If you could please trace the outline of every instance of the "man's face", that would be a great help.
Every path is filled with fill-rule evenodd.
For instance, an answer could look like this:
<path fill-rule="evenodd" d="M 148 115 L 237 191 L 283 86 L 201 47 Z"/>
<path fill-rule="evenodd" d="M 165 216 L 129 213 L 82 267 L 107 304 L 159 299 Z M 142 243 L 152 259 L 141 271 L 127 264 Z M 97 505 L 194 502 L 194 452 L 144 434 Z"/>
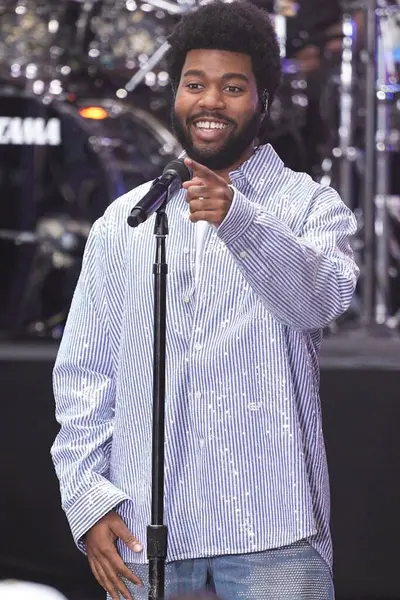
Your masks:
<path fill-rule="evenodd" d="M 256 82 L 252 69 L 250 56 L 240 53 L 216 50 L 191 50 L 187 54 L 183 68 L 172 114 L 172 124 L 177 137 L 189 157 L 215 171 L 227 169 L 246 160 L 251 153 L 259 129 L 261 118 L 261 111 Z"/>

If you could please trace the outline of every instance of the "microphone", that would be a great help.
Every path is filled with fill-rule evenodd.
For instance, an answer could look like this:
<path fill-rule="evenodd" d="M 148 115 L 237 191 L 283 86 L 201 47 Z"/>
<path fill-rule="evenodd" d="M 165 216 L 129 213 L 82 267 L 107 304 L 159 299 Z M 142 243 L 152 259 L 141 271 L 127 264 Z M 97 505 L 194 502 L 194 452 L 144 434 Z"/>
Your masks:
<path fill-rule="evenodd" d="M 173 194 L 181 188 L 182 183 L 190 179 L 192 175 L 191 171 L 187 168 L 182 159 L 178 158 L 170 162 L 165 168 L 162 175 L 154 181 L 151 188 L 137 204 L 133 207 L 127 220 L 129 226 L 135 227 L 144 222 L 168 200 L 169 195 Z"/>

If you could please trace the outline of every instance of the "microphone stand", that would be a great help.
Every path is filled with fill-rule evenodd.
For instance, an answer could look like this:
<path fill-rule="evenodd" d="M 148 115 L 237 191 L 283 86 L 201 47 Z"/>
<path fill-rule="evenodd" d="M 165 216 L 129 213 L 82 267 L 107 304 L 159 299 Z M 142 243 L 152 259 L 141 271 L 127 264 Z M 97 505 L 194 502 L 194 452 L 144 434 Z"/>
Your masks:
<path fill-rule="evenodd" d="M 156 243 L 156 254 L 153 266 L 154 284 L 154 327 L 153 370 L 153 409 L 152 450 L 152 481 L 151 522 L 147 529 L 147 555 L 149 562 L 149 600 L 164 600 L 165 588 L 165 565 L 167 554 L 168 531 L 163 522 L 164 516 L 164 455 L 165 433 L 165 398 L 166 342 L 166 299 L 168 266 L 166 260 L 166 238 L 169 232 L 167 215 L 165 209 L 171 195 L 175 193 L 182 183 L 190 178 L 191 172 L 184 164 L 181 158 L 171 162 L 164 170 L 163 176 L 155 181 L 147 194 L 132 210 L 127 220 L 129 226 L 136 227 L 145 221 L 152 213 L 156 212 L 154 232 Z"/>
<path fill-rule="evenodd" d="M 166 202 L 157 210 L 154 232 L 156 240 L 156 258 L 153 266 L 154 284 L 154 343 L 153 366 L 153 421 L 152 444 L 152 487 L 151 522 L 147 529 L 147 554 L 149 561 L 149 600 L 164 600 L 165 588 L 165 565 L 167 554 L 167 543 L 168 531 L 163 522 L 164 516 L 164 452 L 165 430 L 165 371 L 166 349 L 166 297 L 168 266 L 166 262 L 166 237 L 168 233 L 168 220 L 165 210 Z"/>
<path fill-rule="evenodd" d="M 154 285 L 154 323 L 153 346 L 153 403 L 152 426 L 152 476 L 151 521 L 147 528 L 147 555 L 149 562 L 149 581 L 148 600 L 164 600 L 165 588 L 165 564 L 167 556 L 167 543 L 168 531 L 163 522 L 164 516 L 164 454 L 165 432 L 165 378 L 166 346 L 166 297 L 168 266 L 166 262 L 166 238 L 168 234 L 168 221 L 165 209 L 172 189 L 162 185 L 164 189 L 164 201 L 156 212 L 154 232 L 156 243 L 156 250 L 155 261 L 153 265 Z M 134 228 L 148 218 L 143 209 L 139 207 L 133 210 L 128 219 L 128 224 Z M 157 188 L 159 196 L 161 190 Z"/>
<path fill-rule="evenodd" d="M 165 392 L 166 350 L 166 299 L 168 266 L 166 262 L 166 238 L 169 232 L 167 215 L 165 209 L 171 195 L 175 193 L 182 183 L 190 178 L 191 173 L 181 159 L 174 160 L 164 169 L 163 176 L 155 181 L 147 194 L 131 211 L 127 221 L 129 226 L 135 227 L 146 221 L 151 214 L 156 213 L 154 232 L 156 243 L 156 254 L 153 266 L 154 284 L 154 312 L 153 371 L 152 460 L 152 477 L 151 522 L 147 529 L 147 555 L 149 562 L 149 600 L 164 600 L 165 588 L 165 564 L 167 556 L 168 531 L 163 522 L 164 516 L 164 455 L 165 433 Z"/>

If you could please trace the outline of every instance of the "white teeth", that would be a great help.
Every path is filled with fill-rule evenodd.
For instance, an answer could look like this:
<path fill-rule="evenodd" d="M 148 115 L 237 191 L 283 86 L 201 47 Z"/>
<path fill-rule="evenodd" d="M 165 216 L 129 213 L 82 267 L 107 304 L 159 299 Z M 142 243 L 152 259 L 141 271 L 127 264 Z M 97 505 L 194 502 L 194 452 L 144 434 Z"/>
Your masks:
<path fill-rule="evenodd" d="M 198 122 L 196 123 L 196 127 L 202 129 L 223 129 L 227 127 L 227 125 L 222 123 L 219 123 L 212 121 L 213 122 L 205 121 L 203 122 Z"/>

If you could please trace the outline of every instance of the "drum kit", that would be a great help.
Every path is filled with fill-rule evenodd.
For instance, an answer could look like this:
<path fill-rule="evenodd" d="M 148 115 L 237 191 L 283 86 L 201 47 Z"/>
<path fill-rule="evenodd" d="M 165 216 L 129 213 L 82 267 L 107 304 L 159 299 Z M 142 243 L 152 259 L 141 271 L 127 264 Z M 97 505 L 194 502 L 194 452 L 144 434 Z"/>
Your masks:
<path fill-rule="evenodd" d="M 0 296 L 0 332 L 3 338 L 60 339 L 81 265 L 83 250 L 91 225 L 114 199 L 132 188 L 158 176 L 167 162 L 181 153 L 179 144 L 169 129 L 170 96 L 164 58 L 168 46 L 167 38 L 173 26 L 185 12 L 197 9 L 197 0 L 3 0 L 0 10 L 0 194 L 2 201 L 0 217 L 0 278 L 3 290 Z M 331 140 L 324 149 L 317 177 L 322 183 L 337 186 L 344 198 L 358 213 L 362 230 L 363 206 L 354 205 L 354 171 L 362 176 L 365 153 L 360 133 L 365 115 L 357 78 L 353 72 L 351 20 L 345 13 L 343 24 L 343 51 L 341 71 L 331 78 L 337 82 L 338 110 L 333 119 Z M 282 85 L 271 112 L 271 139 L 287 148 L 296 148 L 293 167 L 302 169 L 303 143 L 301 134 L 307 108 L 307 82 L 295 60 L 286 59 L 286 20 L 295 14 L 296 4 L 291 0 L 278 0 L 272 15 L 280 43 L 284 75 Z M 393 51 L 388 59 L 389 35 L 385 33 L 382 65 L 391 65 L 390 84 L 392 122 L 390 150 L 386 139 L 382 142 L 387 153 L 400 145 L 396 120 L 400 107 L 397 87 L 399 58 Z M 389 274 L 400 266 L 400 244 L 391 243 L 388 252 L 385 241 L 385 262 L 391 256 Z M 391 194 L 391 218 L 400 224 L 400 208 Z M 393 6 L 391 12 L 377 15 L 377 19 L 399 19 Z M 394 319 L 396 306 L 385 317 Z M 377 191 L 375 202 L 387 192 Z"/>
<path fill-rule="evenodd" d="M 180 152 L 180 146 L 165 124 L 168 111 L 168 78 L 162 58 L 150 69 L 146 68 L 152 57 L 164 43 L 173 23 L 190 5 L 180 5 L 164 0 L 156 0 L 138 5 L 132 0 L 62 0 L 5 0 L 0 9 L 0 186 L 2 202 L 0 221 L 0 279 L 3 285 L 0 300 L 0 329 L 3 337 L 27 336 L 57 338 L 61 335 L 80 268 L 83 249 L 91 225 L 115 198 L 132 188 L 159 175 L 165 165 Z M 143 74 L 143 88 L 135 96 L 126 89 L 134 74 Z"/>

